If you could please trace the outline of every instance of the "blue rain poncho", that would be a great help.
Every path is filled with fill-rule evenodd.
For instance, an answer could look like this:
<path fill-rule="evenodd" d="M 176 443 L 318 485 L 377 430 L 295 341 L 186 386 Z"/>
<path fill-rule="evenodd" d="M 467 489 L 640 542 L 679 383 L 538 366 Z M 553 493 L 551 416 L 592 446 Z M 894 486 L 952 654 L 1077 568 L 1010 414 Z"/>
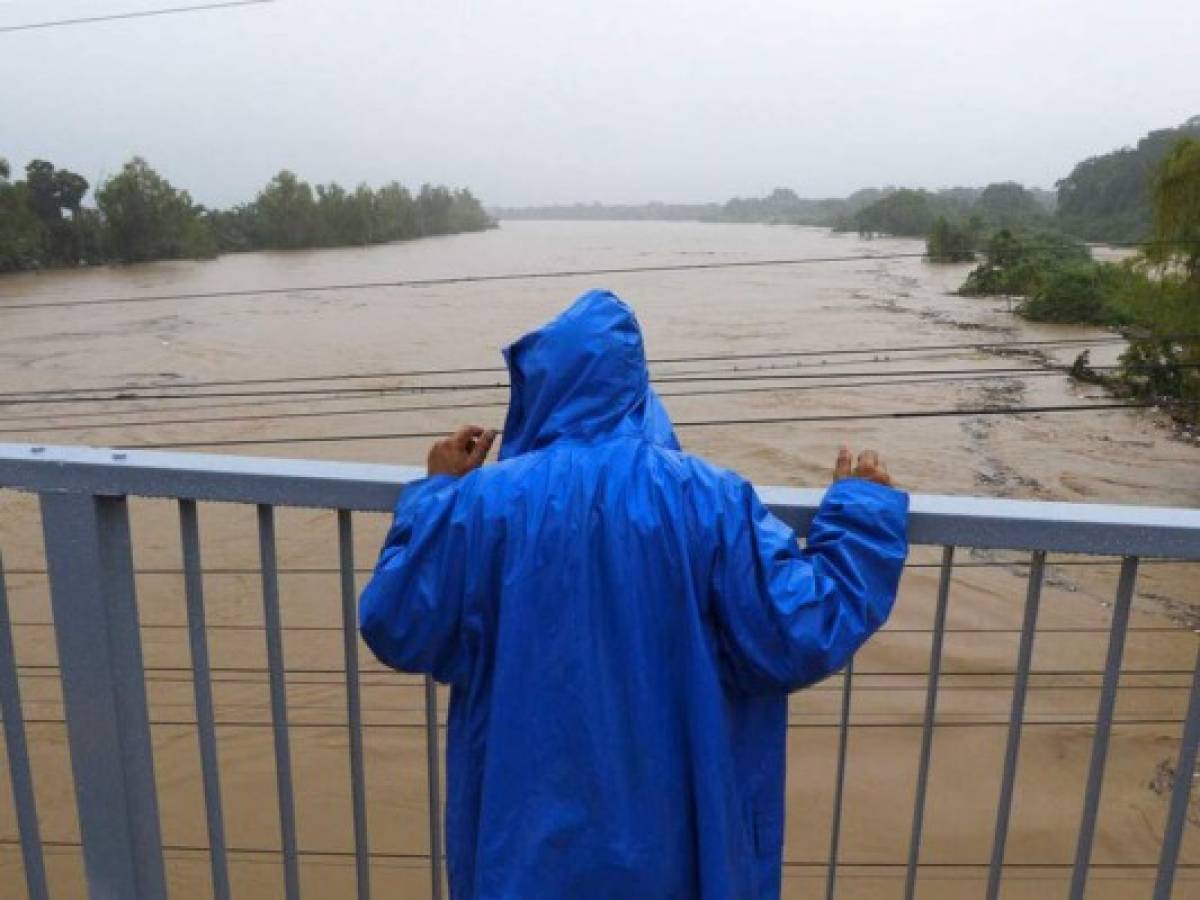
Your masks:
<path fill-rule="evenodd" d="M 451 895 L 456 900 L 723 900 L 779 897 L 783 830 L 787 693 L 833 674 L 890 614 L 906 554 L 907 495 L 860 479 L 840 480 L 829 489 L 801 550 L 792 530 L 767 511 L 744 478 L 681 452 L 665 410 L 650 386 L 640 329 L 632 311 L 610 292 L 588 292 L 557 319 L 506 349 L 512 392 L 499 461 L 459 479 L 435 476 L 405 488 L 373 577 L 360 599 L 361 635 L 381 662 L 405 672 L 427 673 L 452 686 L 448 716 L 446 837 Z"/>

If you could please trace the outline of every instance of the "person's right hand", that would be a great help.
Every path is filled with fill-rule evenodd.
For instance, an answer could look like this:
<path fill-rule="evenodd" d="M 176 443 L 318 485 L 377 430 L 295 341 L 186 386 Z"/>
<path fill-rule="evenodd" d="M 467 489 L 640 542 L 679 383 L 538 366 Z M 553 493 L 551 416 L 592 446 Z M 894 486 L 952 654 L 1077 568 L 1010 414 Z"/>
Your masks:
<path fill-rule="evenodd" d="M 484 462 L 496 436 L 495 430 L 486 430 L 478 426 L 464 426 L 448 437 L 434 444 L 429 453 L 427 461 L 427 471 L 430 476 L 445 474 L 456 477 L 460 477 L 481 466 Z"/>
<path fill-rule="evenodd" d="M 849 477 L 857 477 L 886 486 L 892 486 L 892 479 L 886 467 L 875 450 L 868 449 L 863 451 L 859 454 L 856 465 L 852 463 L 852 452 L 848 446 L 843 445 L 839 450 L 834 472 L 834 481 Z"/>

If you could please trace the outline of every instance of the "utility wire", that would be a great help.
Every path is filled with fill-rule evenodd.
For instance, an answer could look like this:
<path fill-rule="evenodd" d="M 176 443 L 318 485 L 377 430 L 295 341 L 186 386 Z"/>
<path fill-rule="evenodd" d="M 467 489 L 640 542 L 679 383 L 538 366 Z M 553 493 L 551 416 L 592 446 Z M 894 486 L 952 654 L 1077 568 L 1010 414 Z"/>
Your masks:
<path fill-rule="evenodd" d="M 75 411 L 67 413 L 46 411 L 20 415 L 6 413 L 4 418 L 7 422 L 52 420 L 53 424 L 57 424 L 68 418 L 73 421 L 80 421 L 99 417 L 106 418 L 125 412 L 148 414 L 177 413 L 183 410 L 192 411 L 207 409 L 226 411 L 241 408 L 259 408 L 295 405 L 300 402 L 283 397 L 263 400 L 245 400 L 226 402 L 192 402 L 183 407 L 172 405 L 144 406 L 141 400 L 135 409 L 121 410 L 114 409 L 91 412 Z M 319 397 L 307 397 L 302 401 L 306 407 L 314 404 L 337 403 L 354 399 L 355 395 L 340 394 L 334 389 L 328 389 L 329 393 Z M 732 371 L 740 372 L 761 371 L 779 371 L 783 369 L 793 369 L 804 365 L 798 363 L 794 365 L 734 366 Z M 73 394 L 77 389 L 80 393 L 100 390 L 110 391 L 120 390 L 119 386 L 110 388 L 62 389 L 36 392 L 36 396 L 48 396 L 54 394 Z M 484 407 L 500 404 L 485 403 L 471 404 L 444 404 L 441 408 L 461 408 Z M 929 353 L 922 355 L 907 356 L 906 360 L 942 358 L 940 353 Z M 773 388 L 743 388 L 744 392 L 749 393 L 773 390 Z M 973 349 L 984 345 L 943 345 L 948 347 Z M 178 387 L 204 386 L 217 383 L 201 383 L 191 382 Z M 869 362 L 880 365 L 889 364 L 893 361 L 876 359 Z M 1033 375 L 1049 371 L 1030 368 L 1028 372 Z M 880 377 L 889 375 L 889 370 L 885 368 L 878 372 Z M 24 399 L 33 399 L 24 392 L 14 395 Z M 965 378 L 961 380 L 980 380 L 993 377 L 980 375 L 979 379 Z M 847 350 L 833 352 L 872 352 L 868 349 L 863 351 Z M 948 381 L 960 379 L 932 379 L 928 381 Z M 32 429 L 8 429 L 9 433 Z M 787 390 L 804 390 L 808 388 L 791 387 Z M 699 374 L 689 370 L 678 374 Z M 3 394 L 0 394 L 0 406 L 3 406 Z M 895 383 L 903 383 L 902 379 L 895 379 Z M 854 360 L 854 362 L 868 362 L 867 360 Z M 726 367 L 719 371 L 731 371 Z M 674 392 L 684 396 L 686 392 Z M 888 350 L 901 348 L 878 348 Z M 256 379 L 248 383 L 257 383 Z M 397 392 L 404 392 L 399 387 Z M 148 420 L 145 424 L 153 424 Z M 165 384 L 167 388 L 173 385 Z M 229 382 L 233 384 L 242 382 Z M 757 355 L 747 354 L 752 357 Z"/>
<path fill-rule="evenodd" d="M 929 351 L 954 351 L 963 350 L 983 352 L 1003 351 L 1015 348 L 1113 344 L 1126 342 L 1130 339 L 1121 335 L 1108 337 L 917 345 L 884 347 L 785 350 L 745 353 L 648 358 L 647 363 L 654 366 L 709 362 L 733 362 L 752 360 L 799 358 L 851 355 L 915 353 Z M 146 382 L 103 387 L 49 389 L 0 393 L 0 398 L 9 397 L 48 396 L 62 394 L 86 394 L 120 390 L 177 389 L 241 386 L 251 384 L 274 384 L 386 378 L 401 378 L 507 372 L 504 366 L 489 366 L 355 373 L 332 373 L 317 375 L 264 377 L 239 379 L 178 382 Z M 1163 338 L 1177 340 L 1200 337 L 1193 334 Z"/>
<path fill-rule="evenodd" d="M 249 296 L 258 296 L 382 288 L 416 288 L 463 284 L 527 280 L 537 280 L 606 275 L 804 265 L 809 264 L 921 258 L 925 253 L 910 253 L 714 262 L 710 263 L 664 264 L 659 265 L 476 275 L 301 286 L 119 297 L 108 297 L 89 300 L 57 300 L 0 306 L 1 310 L 60 308 L 185 300 L 210 300 Z"/>
<path fill-rule="evenodd" d="M 352 860 L 357 854 L 357 850 L 345 849 L 299 848 L 297 856 L 318 858 L 308 860 L 306 864 L 312 864 L 323 858 Z M 431 855 L 427 852 L 386 851 L 373 849 L 367 854 L 371 859 L 415 861 L 429 861 Z M 1143 863 L 1119 862 L 1090 862 L 1089 866 L 1094 869 L 1133 870 L 1149 870 L 1158 868 L 1157 860 Z M 277 857 L 283 852 L 281 847 L 233 847 L 226 847 L 226 852 L 235 854 L 266 855 L 273 858 L 261 861 L 277 865 Z M 1005 869 L 1028 869 L 1047 870 L 1070 869 L 1074 863 L 1005 861 Z M 870 860 L 841 860 L 838 866 L 846 868 L 904 868 L 907 863 Z M 991 864 L 984 862 L 923 862 L 919 865 L 925 869 L 986 868 Z M 173 853 L 211 853 L 211 846 L 196 844 L 164 844 L 162 850 Z M 829 861 L 812 860 L 782 860 L 782 866 L 794 868 L 826 868 Z M 82 849 L 82 841 L 63 840 L 41 840 L 41 846 L 58 849 Z M 22 842 L 19 838 L 0 838 L 0 846 L 20 846 Z M 1200 864 L 1179 862 L 1176 869 L 1200 869 Z M 251 859 L 241 859 L 242 863 L 260 861 Z M 844 873 L 842 877 L 855 877 L 853 873 Z"/>
<path fill-rule="evenodd" d="M 1142 403 L 1100 403 L 1089 404 L 1010 407 L 988 407 L 948 410 L 943 409 L 898 411 L 857 414 L 842 414 L 744 419 L 725 419 L 675 422 L 675 428 L 693 428 L 857 421 L 960 417 L 1137 410 L 1156 408 L 1156 404 Z M 259 445 L 350 442 L 371 440 L 426 439 L 444 437 L 444 431 L 438 431 L 312 436 L 159 442 L 121 445 L 118 449 L 171 449 L 197 447 L 252 446 Z M 1179 405 L 1194 406 L 1194 402 Z"/>
<path fill-rule="evenodd" d="M 508 407 L 507 400 L 453 403 L 413 404 L 402 406 L 385 406 L 243 415 L 205 416 L 189 418 L 145 419 L 132 421 L 62 424 L 0 428 L 0 434 L 33 434 L 105 430 L 173 425 L 221 424 L 245 422 L 268 422 L 307 418 L 332 418 L 348 416 L 385 415 L 465 409 L 487 409 Z M 824 384 L 816 384 L 722 388 L 662 392 L 658 395 L 664 399 L 709 396 L 725 396 L 758 393 L 785 393 L 855 389 L 866 387 L 884 387 L 1011 380 L 1014 375 L 991 375 L 887 379 Z M 1059 376 L 1059 370 L 1035 370 L 1022 377 Z"/>
<path fill-rule="evenodd" d="M 208 11 L 272 3 L 276 0 L 226 0 L 226 2 L 217 2 L 186 6 L 165 8 L 47 21 L 5 26 L 0 26 L 0 33 L 25 31 L 139 18 L 156 17 L 185 13 Z"/>
<path fill-rule="evenodd" d="M 241 297 L 381 288 L 408 288 L 509 281 L 554 279 L 587 276 L 770 267 L 783 267 L 812 264 L 880 261 L 927 258 L 925 251 L 882 254 L 864 254 L 848 256 L 786 258 L 756 260 L 735 260 L 706 263 L 684 263 L 533 272 L 470 275 L 302 286 L 228 290 L 224 291 L 95 298 L 90 300 L 54 300 L 0 306 L 0 310 L 42 309 L 184 300 L 208 300 Z M 1200 242 L 1192 241 L 1169 241 L 1162 244 L 1192 246 Z M 1024 245 L 1026 250 L 1057 249 L 1049 246 Z M 1151 242 L 1138 242 L 1120 246 L 1144 246 Z"/>
<path fill-rule="evenodd" d="M 215 391 L 180 393 L 146 393 L 124 392 L 100 396 L 16 397 L 0 401 L 0 405 L 34 405 L 132 402 L 142 400 L 182 400 L 212 398 L 296 397 L 305 399 L 334 393 L 345 395 L 380 395 L 401 393 L 411 395 L 465 391 L 482 391 L 508 389 L 508 381 L 485 382 L 286 389 L 265 389 L 245 391 Z M 650 382 L 657 385 L 693 383 L 759 382 L 765 381 L 826 380 L 880 377 L 884 375 L 894 378 L 920 376 L 940 377 L 965 375 L 1000 374 L 1015 376 L 1042 371 L 1069 373 L 1072 368 L 1065 366 L 1034 368 L 1022 366 L 957 369 L 903 369 L 872 371 L 781 373 L 776 371 L 769 374 L 696 374 L 651 377 Z M 1179 368 L 1200 368 L 1200 363 L 1182 363 Z M 1118 366 L 1096 366 L 1093 371 L 1122 368 Z M 1138 371 L 1136 367 L 1125 371 Z"/>

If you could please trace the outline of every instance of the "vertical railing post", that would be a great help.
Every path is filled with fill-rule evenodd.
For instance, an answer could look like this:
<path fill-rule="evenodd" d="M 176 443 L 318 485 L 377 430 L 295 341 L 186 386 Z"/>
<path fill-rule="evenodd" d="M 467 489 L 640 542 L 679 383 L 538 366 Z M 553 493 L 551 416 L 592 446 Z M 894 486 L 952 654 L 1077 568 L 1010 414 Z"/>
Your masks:
<path fill-rule="evenodd" d="M 30 900 L 47 900 L 48 894 L 30 762 L 24 723 L 19 684 L 7 597 L 3 559 L 0 555 L 0 714 L 3 720 L 11 787 L 21 844 L 27 892 Z"/>
<path fill-rule="evenodd" d="M 826 894 L 827 900 L 833 900 L 836 893 L 836 880 L 839 861 L 839 853 L 845 777 L 849 730 L 853 672 L 853 657 L 850 658 L 843 672 L 843 679 L 842 701 L 839 728 L 839 740 L 831 828 L 829 857 L 827 869 Z"/>
<path fill-rule="evenodd" d="M 1085 892 L 1099 807 L 1119 682 L 1122 661 L 1138 567 L 1138 557 L 1128 557 L 1123 560 L 1113 613 L 1106 664 L 1097 714 L 1096 725 L 1070 891 L 1070 900 L 1083 900 Z"/>
<path fill-rule="evenodd" d="M 1024 614 L 1017 661 L 1005 756 L 986 894 L 987 900 L 997 900 L 1000 890 L 1022 731 L 1024 712 L 1045 569 L 1045 551 L 1038 550 L 1032 554 Z"/>
<path fill-rule="evenodd" d="M 41 494 L 41 508 L 65 714 L 89 894 L 93 900 L 160 900 L 166 893 L 152 750 L 131 553 L 127 505 L 124 498 L 65 493 Z"/>
<path fill-rule="evenodd" d="M 1189 804 L 1194 785 L 1198 751 L 1200 747 L 1200 649 L 1198 647 L 1193 676 L 1170 800 L 1153 895 L 1154 900 L 1171 900 L 1175 873 Z"/>
<path fill-rule="evenodd" d="M 184 565 L 185 595 L 198 739 L 209 842 L 210 864 L 214 900 L 229 900 L 230 889 L 221 796 L 210 664 L 209 660 L 198 515 L 195 500 L 179 500 L 182 560 Z"/>
<path fill-rule="evenodd" d="M 912 900 L 915 896 L 933 737 L 950 588 L 953 568 L 954 546 L 945 546 L 943 550 L 931 645 L 930 665 L 927 680 L 926 703 L 923 723 L 909 852 L 906 871 L 904 895 L 905 900 Z"/>
<path fill-rule="evenodd" d="M 282 639 L 282 622 L 280 608 L 274 506 L 258 505 L 260 553 L 264 622 L 276 773 L 277 796 L 279 809 L 281 844 L 284 869 L 285 897 L 289 900 L 297 900 L 300 895 L 299 862 L 295 815 L 291 757 L 288 724 L 286 676 Z"/>
<path fill-rule="evenodd" d="M 442 900 L 442 842 L 440 774 L 441 758 L 439 746 L 439 722 L 436 683 L 432 677 L 425 676 L 425 695 L 428 780 L 431 877 L 431 892 L 433 900 Z"/>
<path fill-rule="evenodd" d="M 365 781 L 357 626 L 352 514 L 350 510 L 338 510 L 339 554 L 343 623 L 343 648 L 346 670 L 347 719 L 355 848 L 357 891 L 358 900 L 370 900 L 370 863 L 365 794 Z"/>

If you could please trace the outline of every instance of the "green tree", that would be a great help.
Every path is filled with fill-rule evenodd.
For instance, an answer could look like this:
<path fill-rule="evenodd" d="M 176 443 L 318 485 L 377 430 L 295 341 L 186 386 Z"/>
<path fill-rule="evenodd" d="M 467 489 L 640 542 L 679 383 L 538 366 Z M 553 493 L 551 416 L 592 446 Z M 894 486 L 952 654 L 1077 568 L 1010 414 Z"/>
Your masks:
<path fill-rule="evenodd" d="M 110 258 L 126 262 L 133 262 L 157 259 L 211 256 L 216 248 L 202 209 L 194 204 L 188 192 L 174 187 L 138 156 L 125 164 L 121 172 L 101 185 L 96 194 L 97 203 L 104 222 L 106 251 Z"/>
<path fill-rule="evenodd" d="M 1183 138 L 1178 140 L 1162 162 L 1153 180 L 1153 241 L 1147 249 L 1147 257 L 1157 263 L 1178 262 L 1194 281 L 1200 281 L 1200 138 Z"/>
<path fill-rule="evenodd" d="M 1125 148 L 1085 160 L 1077 165 L 1067 177 L 1058 182 L 1057 216 L 1060 227 L 1087 240 L 1110 241 L 1133 241 L 1145 239 L 1151 232 L 1153 215 L 1152 179 L 1161 162 L 1180 137 L 1200 137 L 1200 116 L 1195 116 L 1179 127 L 1153 131 L 1142 138 L 1134 148 Z"/>
<path fill-rule="evenodd" d="M 487 214 L 480 203 L 467 188 L 454 191 L 449 216 L 450 231 L 455 232 L 463 232 L 480 231 L 493 227 L 495 223 Z"/>
<path fill-rule="evenodd" d="M 263 246 L 284 249 L 309 247 L 318 243 L 319 234 L 317 205 L 310 185 L 288 170 L 281 170 L 258 195 L 255 201 Z"/>
<path fill-rule="evenodd" d="M 926 253 L 930 260 L 937 262 L 962 262 L 974 259 L 974 250 L 981 231 L 981 224 L 978 219 L 967 221 L 958 220 L 952 222 L 944 216 L 939 216 L 935 221 L 926 243 Z"/>
<path fill-rule="evenodd" d="M 1185 406 L 1177 407 L 1176 415 L 1195 424 L 1200 418 L 1200 317 L 1200 140 L 1185 137 L 1177 141 L 1164 157 L 1152 179 L 1152 204 L 1153 242 L 1144 250 L 1142 265 L 1134 264 L 1130 267 L 1139 277 L 1131 277 L 1116 300 L 1143 328 L 1123 357 L 1126 380 L 1137 386 L 1139 393 L 1152 398 L 1182 401 Z M 1153 272 L 1139 271 L 1153 266 Z"/>
<path fill-rule="evenodd" d="M 938 214 L 933 195 L 923 190 L 900 189 L 862 209 L 853 218 L 859 232 L 864 235 L 879 234 L 922 237 L 929 235 Z"/>
<path fill-rule="evenodd" d="M 29 204 L 28 187 L 23 181 L 14 183 L 9 180 L 11 170 L 7 161 L 0 157 L 0 272 L 36 268 L 44 263 L 44 228 Z"/>
<path fill-rule="evenodd" d="M 346 230 L 343 236 L 343 242 L 358 245 L 365 245 L 383 240 L 375 234 L 375 193 L 365 184 L 360 184 L 348 198 L 348 210 Z"/>
<path fill-rule="evenodd" d="M 1011 228 L 1036 222 L 1045 218 L 1042 207 L 1035 195 L 1017 182 L 1001 182 L 988 185 L 979 195 L 974 205 L 974 212 L 991 225 L 1006 228 Z"/>
<path fill-rule="evenodd" d="M 82 200 L 90 186 L 86 179 L 79 175 L 64 169 L 58 169 L 54 175 L 54 188 L 56 199 L 60 207 L 69 211 L 76 217 L 80 212 Z"/>
<path fill-rule="evenodd" d="M 409 191 L 397 182 L 393 181 L 379 189 L 376 194 L 375 213 L 377 238 L 382 241 L 390 241 L 416 238 L 419 234 L 419 226 L 415 201 Z"/>
<path fill-rule="evenodd" d="M 29 207 L 41 223 L 42 256 L 47 264 L 72 265 L 81 261 L 83 237 L 80 231 L 79 217 L 82 200 L 88 189 L 88 182 L 82 176 L 64 169 L 56 169 L 52 163 L 44 160 L 33 160 L 26 167 L 26 187 Z M 70 218 L 63 217 L 64 210 L 70 213 Z"/>
<path fill-rule="evenodd" d="M 450 214 L 453 203 L 451 192 L 443 186 L 434 186 L 427 183 L 422 186 L 416 198 L 418 229 L 421 235 L 447 235 L 451 230 Z"/>
<path fill-rule="evenodd" d="M 1013 295 L 1028 297 L 1035 295 L 1057 269 L 1091 263 L 1091 254 L 1086 246 L 1074 238 L 1050 230 L 1012 231 L 1003 229 L 991 235 L 984 248 L 984 260 L 970 272 L 959 293 L 966 296 Z"/>
<path fill-rule="evenodd" d="M 1124 270 L 1116 264 L 1074 261 L 1047 269 L 1033 289 L 1033 293 L 1017 309 L 1022 316 L 1034 321 L 1062 323 L 1114 325 L 1127 323 L 1131 317 L 1112 301 L 1115 286 L 1124 277 Z"/>

